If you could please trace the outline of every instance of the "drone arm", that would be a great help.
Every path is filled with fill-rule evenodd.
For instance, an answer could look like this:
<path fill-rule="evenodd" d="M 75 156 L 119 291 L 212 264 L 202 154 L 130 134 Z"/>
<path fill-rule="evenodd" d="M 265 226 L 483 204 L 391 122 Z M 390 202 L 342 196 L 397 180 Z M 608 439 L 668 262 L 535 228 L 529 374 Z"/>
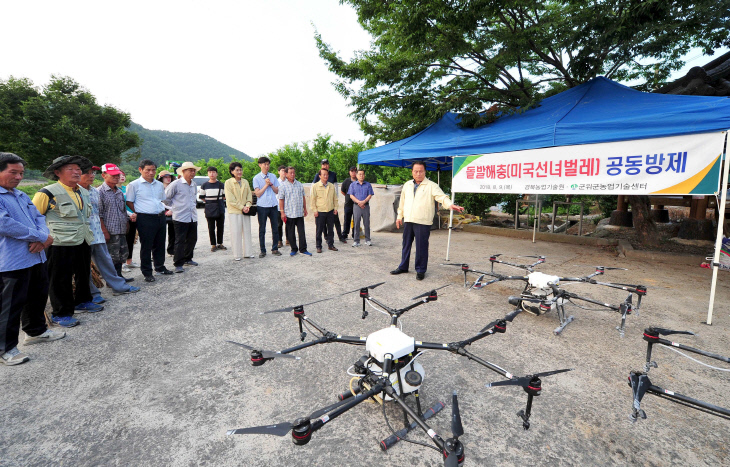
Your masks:
<path fill-rule="evenodd" d="M 392 315 L 396 310 L 395 310 L 388 306 L 382 303 L 376 299 L 372 297 L 368 296 L 366 299 L 370 302 L 381 308 L 383 310 Z"/>
<path fill-rule="evenodd" d="M 627 291 L 636 294 L 640 297 L 645 294 L 645 290 L 641 292 L 638 288 L 642 286 L 629 286 L 621 285 L 610 283 L 605 282 L 591 281 L 592 284 L 600 285 Z"/>
<path fill-rule="evenodd" d="M 614 311 L 621 311 L 621 307 L 602 302 L 575 294 L 566 292 L 565 291 L 561 291 L 562 296 L 565 298 L 569 298 L 581 300 L 590 303 L 608 308 Z"/>
<path fill-rule="evenodd" d="M 470 360 L 474 361 L 479 364 L 509 379 L 513 379 L 514 375 L 500 367 L 494 364 L 482 359 L 471 353 L 462 347 L 458 347 L 454 352 L 458 355 L 464 356 Z"/>
<path fill-rule="evenodd" d="M 650 341 L 645 332 L 645 339 L 651 344 L 660 344 L 665 346 L 683 350 L 718 360 L 723 362 L 730 363 L 730 357 L 726 357 L 721 355 L 709 352 L 691 347 L 678 343 L 667 340 L 668 339 L 650 337 Z"/>
<path fill-rule="evenodd" d="M 730 419 L 730 409 L 724 408 L 702 401 L 662 388 L 652 384 L 648 388 L 646 392 L 651 393 L 662 398 L 684 405 L 709 413 L 719 416 L 726 419 Z"/>
<path fill-rule="evenodd" d="M 382 392 L 386 386 L 385 380 L 381 379 L 370 389 L 359 394 L 348 400 L 348 402 L 338 407 L 328 414 L 325 414 L 312 422 L 312 432 L 322 428 L 325 424 L 341 415 L 366 400 Z"/>

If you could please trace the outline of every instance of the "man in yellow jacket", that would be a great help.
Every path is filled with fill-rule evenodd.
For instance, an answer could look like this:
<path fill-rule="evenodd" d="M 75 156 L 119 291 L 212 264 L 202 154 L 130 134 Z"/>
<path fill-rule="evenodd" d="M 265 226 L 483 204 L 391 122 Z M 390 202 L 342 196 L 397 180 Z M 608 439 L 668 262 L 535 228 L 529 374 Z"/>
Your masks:
<path fill-rule="evenodd" d="M 464 211 L 463 207 L 452 204 L 448 196 L 444 194 L 437 184 L 425 178 L 426 171 L 424 162 L 414 162 L 412 168 L 413 180 L 409 180 L 403 185 L 397 214 L 396 227 L 404 226 L 401 264 L 390 273 L 394 275 L 408 272 L 412 245 L 415 238 L 416 247 L 415 266 L 417 280 L 423 280 L 427 268 L 430 231 L 435 213 L 434 201 L 442 204 L 444 208 L 449 208 L 458 212 Z"/>

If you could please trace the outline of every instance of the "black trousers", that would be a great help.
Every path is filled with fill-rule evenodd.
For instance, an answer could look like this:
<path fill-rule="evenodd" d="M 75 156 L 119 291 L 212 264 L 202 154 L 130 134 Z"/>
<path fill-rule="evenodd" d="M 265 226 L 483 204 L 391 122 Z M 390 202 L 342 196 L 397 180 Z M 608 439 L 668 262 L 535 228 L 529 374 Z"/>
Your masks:
<path fill-rule="evenodd" d="M 174 227 L 172 220 L 168 220 L 167 223 L 168 240 L 167 241 L 167 253 L 170 255 L 174 255 L 175 236 Z"/>
<path fill-rule="evenodd" d="M 142 273 L 146 276 L 151 276 L 153 272 L 152 266 L 154 262 L 154 269 L 158 271 L 164 270 L 165 254 L 165 239 L 166 217 L 163 215 L 138 213 L 137 222 L 137 228 L 139 232 L 140 246 L 140 260 Z"/>
<path fill-rule="evenodd" d="M 353 205 L 347 206 L 347 204 L 344 208 L 344 227 L 342 230 L 342 235 L 345 239 L 349 236 L 350 232 L 350 227 L 353 215 Z M 353 230 L 353 237 L 354 235 L 354 228 Z"/>
<path fill-rule="evenodd" d="M 47 329 L 44 311 L 48 297 L 48 279 L 46 267 L 46 263 L 40 263 L 31 267 L 14 271 L 0 272 L 0 354 L 7 352 L 18 345 L 19 330 L 21 325 L 24 332 L 30 336 L 34 337 L 44 333 Z"/>
<path fill-rule="evenodd" d="M 303 252 L 307 251 L 307 244 L 305 234 L 305 225 L 303 216 L 296 218 L 287 218 L 286 227 L 286 237 L 293 252 L 299 251 Z M 299 241 L 297 248 L 297 234 Z"/>
<path fill-rule="evenodd" d="M 192 261 L 194 250 L 197 240 L 197 222 L 183 222 L 173 221 L 175 228 L 175 237 L 174 264 L 175 267 L 181 266 L 188 261 Z"/>
<path fill-rule="evenodd" d="M 137 229 L 137 222 L 129 221 L 128 226 L 129 226 L 128 230 L 126 234 L 126 239 L 128 247 L 128 258 L 131 259 L 132 257 L 135 240 Z"/>
<path fill-rule="evenodd" d="M 339 215 L 335 215 L 332 211 L 332 213 L 334 228 L 337 232 L 337 238 L 341 240 L 347 238 L 343 236 L 342 229 L 340 224 Z M 331 227 L 327 227 L 327 229 L 325 232 L 325 236 L 330 235 L 334 239 L 334 231 Z"/>
<path fill-rule="evenodd" d="M 283 241 L 284 237 L 284 223 L 281 218 L 281 212 L 277 211 L 278 230 L 279 240 L 279 241 Z M 286 236 L 287 240 L 288 240 L 288 235 Z"/>
<path fill-rule="evenodd" d="M 429 241 L 431 225 L 425 225 L 408 222 L 405 221 L 402 244 L 402 260 L 397 269 L 408 271 L 409 267 L 410 257 L 412 245 L 414 240 L 416 244 L 415 265 L 415 270 L 420 273 L 425 273 L 427 269 Z"/>
<path fill-rule="evenodd" d="M 328 246 L 334 246 L 333 226 L 334 220 L 336 217 L 333 210 L 328 212 L 318 212 L 318 216 L 315 218 L 316 226 L 316 248 L 322 248 L 322 234 L 324 233 L 326 242 Z"/>
<path fill-rule="evenodd" d="M 221 245 L 223 242 L 224 225 L 225 219 L 225 215 L 221 215 L 218 217 L 206 217 L 210 242 L 212 246 Z M 217 229 L 217 235 L 216 232 L 216 227 Z"/>
<path fill-rule="evenodd" d="M 51 245 L 47 250 L 47 263 L 49 283 L 49 293 L 54 317 L 73 316 L 75 306 L 92 300 L 89 285 L 89 278 L 91 271 L 90 265 L 91 261 L 91 247 L 84 242 L 76 246 L 61 246 Z M 75 284 L 75 292 L 73 284 Z"/>

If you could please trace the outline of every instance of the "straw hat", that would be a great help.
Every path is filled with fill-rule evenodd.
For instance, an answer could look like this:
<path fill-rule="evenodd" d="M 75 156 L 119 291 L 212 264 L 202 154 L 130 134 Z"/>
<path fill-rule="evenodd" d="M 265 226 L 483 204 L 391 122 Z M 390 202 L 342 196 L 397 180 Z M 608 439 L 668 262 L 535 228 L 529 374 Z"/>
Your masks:
<path fill-rule="evenodd" d="M 191 162 L 185 162 L 177 169 L 176 173 L 179 175 L 182 175 L 184 170 L 189 169 L 195 169 L 196 172 L 200 170 L 202 168 L 196 166 Z"/>

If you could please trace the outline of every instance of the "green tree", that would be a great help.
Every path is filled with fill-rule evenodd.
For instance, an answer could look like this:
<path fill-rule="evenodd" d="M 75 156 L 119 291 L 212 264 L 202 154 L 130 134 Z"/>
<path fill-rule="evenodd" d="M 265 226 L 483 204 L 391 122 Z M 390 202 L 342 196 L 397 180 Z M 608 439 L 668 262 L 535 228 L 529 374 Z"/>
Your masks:
<path fill-rule="evenodd" d="M 110 106 L 99 105 L 92 94 L 71 78 L 52 76 L 50 83 L 38 91 L 30 80 L 24 78 L 18 79 L 12 77 L 5 81 L 0 81 L 0 148 L 16 153 L 28 161 L 30 168 L 45 169 L 55 157 L 68 154 L 85 156 L 98 165 L 109 162 L 120 163 L 122 152 L 140 145 L 139 136 L 126 130 L 131 124 L 130 115 Z"/>
<path fill-rule="evenodd" d="M 334 86 L 355 107 L 352 115 L 372 141 L 392 142 L 414 134 L 437 120 L 448 111 L 462 113 L 465 125 L 477 126 L 494 119 L 495 112 L 485 112 L 492 108 L 507 111 L 532 106 L 542 98 L 580 84 L 600 75 L 619 81 L 640 81 L 638 89 L 653 89 L 685 64 L 680 58 L 692 48 L 700 48 L 710 56 L 716 48 L 730 45 L 730 0 L 612 0 L 608 1 L 444 0 L 341 0 L 355 8 L 360 24 L 373 38 L 370 50 L 358 52 L 351 61 L 343 60 L 317 32 L 315 38 L 321 56 L 340 79 Z"/>

